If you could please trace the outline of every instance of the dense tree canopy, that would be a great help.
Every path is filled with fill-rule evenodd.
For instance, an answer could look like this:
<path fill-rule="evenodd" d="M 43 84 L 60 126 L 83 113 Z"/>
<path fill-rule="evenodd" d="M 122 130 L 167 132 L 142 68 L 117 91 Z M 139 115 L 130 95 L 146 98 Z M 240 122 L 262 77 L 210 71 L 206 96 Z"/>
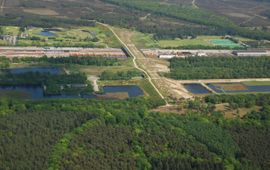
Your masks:
<path fill-rule="evenodd" d="M 270 57 L 189 57 L 187 58 L 174 58 L 170 60 L 170 64 L 171 72 L 166 75 L 172 78 L 177 79 L 222 79 L 245 78 L 265 78 L 270 77 Z"/>
<path fill-rule="evenodd" d="M 68 100 L 24 101 L 0 100 L 0 106 L 0 128 L 1 132 L 0 143 L 0 164 L 5 169 L 44 169 L 57 167 L 61 169 L 86 169 L 90 167 L 94 169 L 181 169 L 226 169 L 230 167 L 237 169 L 269 169 L 268 156 L 270 152 L 268 143 L 270 135 L 269 124 L 265 121 L 248 116 L 242 119 L 229 120 L 208 116 L 201 109 L 193 111 L 201 114 L 182 115 L 153 113 L 148 110 L 162 104 L 150 98 L 134 98 L 123 101 L 79 100 Z M 256 98 L 259 103 L 267 103 L 268 98 L 264 95 Z M 217 103 L 221 97 L 217 96 L 217 100 L 212 97 L 205 100 L 208 104 L 215 99 Z M 244 99 L 250 96 L 238 96 Z"/>

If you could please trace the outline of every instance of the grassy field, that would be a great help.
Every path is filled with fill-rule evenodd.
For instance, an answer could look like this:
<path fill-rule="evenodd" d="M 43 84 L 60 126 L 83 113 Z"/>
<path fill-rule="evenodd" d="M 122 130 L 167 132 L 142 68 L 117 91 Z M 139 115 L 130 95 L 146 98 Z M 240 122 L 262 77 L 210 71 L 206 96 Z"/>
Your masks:
<path fill-rule="evenodd" d="M 252 81 L 248 82 L 241 82 L 245 85 L 250 86 L 270 86 L 270 81 Z"/>
<path fill-rule="evenodd" d="M 105 27 L 98 25 L 94 27 L 81 27 L 59 28 L 53 28 L 49 29 L 34 27 L 28 28 L 22 32 L 19 31 L 19 27 L 7 26 L 3 26 L 1 27 L 5 35 L 15 35 L 19 37 L 17 44 L 19 46 L 58 46 L 63 47 L 61 46 L 71 47 L 75 46 L 76 47 L 98 47 L 102 48 L 111 47 L 121 47 L 111 32 Z M 52 35 L 48 36 L 42 34 L 42 32 L 49 33 Z M 0 45 L 6 45 L 5 41 L 0 41 Z"/>
<path fill-rule="evenodd" d="M 138 32 L 133 32 L 132 39 L 132 40 L 136 45 L 139 48 L 154 48 L 159 46 L 157 41 L 154 40 L 153 35 L 149 34 L 145 34 Z"/>
<path fill-rule="evenodd" d="M 226 48 L 241 48 L 242 46 L 231 41 L 227 39 L 224 39 L 220 36 L 198 36 L 197 38 L 191 39 L 182 39 L 178 38 L 171 40 L 154 40 L 153 36 L 150 34 L 145 34 L 137 32 L 133 32 L 133 40 L 137 47 L 140 48 L 185 48 L 189 47 L 190 48 L 194 47 L 211 48 L 215 48 L 219 47 Z M 247 39 L 241 37 L 237 37 L 237 39 L 241 40 L 245 40 Z"/>
<path fill-rule="evenodd" d="M 19 27 L 11 26 L 1 26 L 1 30 L 2 29 L 4 34 L 15 36 L 17 36 L 19 33 Z"/>
<path fill-rule="evenodd" d="M 102 72 L 107 71 L 113 72 L 120 71 L 125 71 L 134 70 L 133 63 L 132 64 L 132 59 L 128 58 L 128 59 L 118 61 L 120 62 L 120 65 L 118 66 L 89 66 L 75 65 L 71 65 L 66 68 L 72 72 L 82 72 L 87 74 L 88 75 L 92 75 L 99 76 Z"/>
<path fill-rule="evenodd" d="M 166 40 L 160 40 L 158 44 L 159 44 L 159 46 L 163 48 L 174 47 L 191 46 L 199 46 L 197 45 L 209 46 L 213 47 L 215 45 L 211 43 L 211 41 L 216 39 L 220 39 L 220 37 L 216 36 L 200 36 L 194 39 L 182 39 Z"/>

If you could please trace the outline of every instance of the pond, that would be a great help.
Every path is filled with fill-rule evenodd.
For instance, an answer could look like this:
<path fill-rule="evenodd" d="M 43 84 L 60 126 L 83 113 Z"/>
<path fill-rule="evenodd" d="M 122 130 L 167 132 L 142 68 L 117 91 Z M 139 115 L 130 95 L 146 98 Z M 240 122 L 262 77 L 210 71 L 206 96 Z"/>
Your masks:
<path fill-rule="evenodd" d="M 47 37 L 52 37 L 56 36 L 56 34 L 52 32 L 48 31 L 41 31 L 39 34 L 39 35 Z"/>
<path fill-rule="evenodd" d="M 124 92 L 129 94 L 127 95 L 130 97 L 135 97 L 140 96 L 144 94 L 140 87 L 136 86 L 104 86 L 103 89 L 103 94 L 99 95 L 92 94 L 88 95 L 61 95 L 45 96 L 43 92 L 43 88 L 40 86 L 0 86 L 0 97 L 5 97 L 14 98 L 18 96 L 20 96 L 20 98 L 27 99 L 37 100 L 44 99 L 59 99 L 78 98 L 83 98 L 87 99 L 98 98 L 102 95 L 106 95 L 108 93 L 120 93 Z"/>
<path fill-rule="evenodd" d="M 133 97 L 142 96 L 144 94 L 141 88 L 135 85 L 131 85 L 129 86 L 105 86 L 103 87 L 103 91 L 105 94 L 108 93 L 116 93 L 123 92 L 128 93 L 129 97 Z"/>
<path fill-rule="evenodd" d="M 207 84 L 208 86 L 209 87 L 218 93 L 254 93 L 258 92 L 256 93 L 270 92 L 270 85 L 261 85 L 255 86 L 241 85 L 246 87 L 244 88 L 246 89 L 240 90 L 227 90 L 222 87 L 215 84 Z"/>
<path fill-rule="evenodd" d="M 210 91 L 200 84 L 184 84 L 184 87 L 190 92 L 194 94 L 207 94 L 211 93 Z"/>
<path fill-rule="evenodd" d="M 29 67 L 25 68 L 14 68 L 8 69 L 6 70 L 13 74 L 21 74 L 31 72 L 45 73 L 49 73 L 54 75 L 58 75 L 62 73 L 64 71 L 60 68 L 56 67 Z"/>

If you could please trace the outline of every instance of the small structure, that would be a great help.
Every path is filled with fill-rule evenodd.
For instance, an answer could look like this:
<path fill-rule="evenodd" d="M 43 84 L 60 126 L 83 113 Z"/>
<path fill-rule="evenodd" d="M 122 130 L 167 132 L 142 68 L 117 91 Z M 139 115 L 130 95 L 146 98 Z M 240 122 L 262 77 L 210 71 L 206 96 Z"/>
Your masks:
<path fill-rule="evenodd" d="M 249 50 L 247 51 L 233 51 L 233 54 L 240 57 L 257 57 L 266 56 L 270 56 L 270 52 L 265 50 Z"/>
<path fill-rule="evenodd" d="M 177 57 L 176 55 L 159 55 L 158 58 L 163 59 L 169 59 Z"/>
<path fill-rule="evenodd" d="M 1 35 L 1 37 L 0 38 L 5 41 L 6 41 L 10 44 L 12 45 L 16 45 L 17 40 L 17 36 L 5 35 Z"/>
<path fill-rule="evenodd" d="M 199 52 L 198 51 L 197 56 L 202 57 L 206 57 L 208 55 L 204 52 Z"/>

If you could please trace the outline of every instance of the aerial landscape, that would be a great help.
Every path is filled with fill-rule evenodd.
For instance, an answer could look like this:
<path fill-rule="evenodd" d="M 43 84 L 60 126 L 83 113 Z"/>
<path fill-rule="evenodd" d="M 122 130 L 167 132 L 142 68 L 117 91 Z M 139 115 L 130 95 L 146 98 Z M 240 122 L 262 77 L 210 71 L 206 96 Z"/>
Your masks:
<path fill-rule="evenodd" d="M 270 0 L 38 0 L 0 0 L 0 170 L 129 170 L 270 170 Z"/>

